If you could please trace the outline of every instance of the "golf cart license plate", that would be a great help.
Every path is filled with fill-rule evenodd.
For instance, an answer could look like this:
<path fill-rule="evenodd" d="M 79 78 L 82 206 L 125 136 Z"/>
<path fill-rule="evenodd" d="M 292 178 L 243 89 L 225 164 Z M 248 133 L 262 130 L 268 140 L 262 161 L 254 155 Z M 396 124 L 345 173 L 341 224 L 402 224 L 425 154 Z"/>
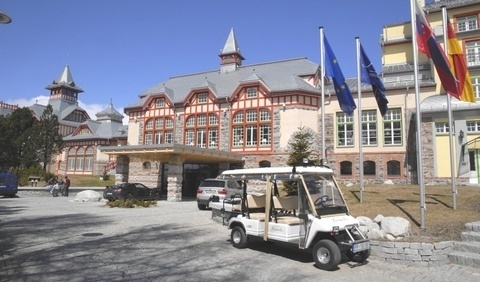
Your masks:
<path fill-rule="evenodd" d="M 352 246 L 352 252 L 355 253 L 369 249 L 370 245 L 369 242 L 364 242 L 360 243 L 354 244 Z"/>

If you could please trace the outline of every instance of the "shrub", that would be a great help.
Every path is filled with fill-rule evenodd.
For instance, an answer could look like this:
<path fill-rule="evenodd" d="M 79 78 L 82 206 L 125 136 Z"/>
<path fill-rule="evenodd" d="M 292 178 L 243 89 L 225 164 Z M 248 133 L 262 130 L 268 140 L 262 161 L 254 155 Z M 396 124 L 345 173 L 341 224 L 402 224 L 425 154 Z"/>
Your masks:
<path fill-rule="evenodd" d="M 157 206 L 157 201 L 144 200 L 134 199 L 126 199 L 124 200 L 119 200 L 105 203 L 107 204 L 105 205 L 112 208 L 117 207 L 128 208 L 143 207 Z"/>

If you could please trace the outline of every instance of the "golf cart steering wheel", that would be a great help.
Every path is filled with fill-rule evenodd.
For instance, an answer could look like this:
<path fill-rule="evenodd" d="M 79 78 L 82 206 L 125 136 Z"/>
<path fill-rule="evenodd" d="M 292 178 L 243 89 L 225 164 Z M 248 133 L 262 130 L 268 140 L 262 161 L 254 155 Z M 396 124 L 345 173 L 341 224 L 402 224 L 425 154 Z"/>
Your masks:
<path fill-rule="evenodd" d="M 321 206 L 326 207 L 327 205 L 327 201 L 329 201 L 328 195 L 324 195 L 319 198 L 315 200 L 314 205 L 320 204 Z"/>

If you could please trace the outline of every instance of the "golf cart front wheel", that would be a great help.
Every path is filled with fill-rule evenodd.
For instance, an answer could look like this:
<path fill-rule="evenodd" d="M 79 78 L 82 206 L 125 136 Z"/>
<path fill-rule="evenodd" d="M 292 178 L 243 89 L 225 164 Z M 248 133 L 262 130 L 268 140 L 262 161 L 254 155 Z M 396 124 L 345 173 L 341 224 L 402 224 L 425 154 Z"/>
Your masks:
<path fill-rule="evenodd" d="M 325 239 L 319 241 L 314 245 L 312 254 L 314 260 L 317 267 L 324 270 L 331 270 L 337 267 L 340 262 L 341 258 L 341 253 L 339 248 L 336 243 L 330 240 Z"/>

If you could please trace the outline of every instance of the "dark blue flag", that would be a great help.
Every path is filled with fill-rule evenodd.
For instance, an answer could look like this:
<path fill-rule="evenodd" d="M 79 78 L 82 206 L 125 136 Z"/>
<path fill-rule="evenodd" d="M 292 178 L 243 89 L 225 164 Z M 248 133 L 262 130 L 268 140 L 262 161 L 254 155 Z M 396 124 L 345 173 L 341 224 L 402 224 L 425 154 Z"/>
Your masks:
<path fill-rule="evenodd" d="M 332 50 L 324 34 L 325 61 L 325 71 L 326 75 L 332 77 L 337 98 L 339 102 L 341 110 L 347 114 L 347 115 L 351 116 L 353 112 L 356 108 L 356 106 L 349 88 L 346 82 L 335 55 Z"/>
<path fill-rule="evenodd" d="M 388 105 L 388 100 L 386 99 L 384 86 L 381 80 L 378 76 L 371 62 L 365 53 L 361 44 L 360 47 L 360 51 L 361 65 L 360 72 L 361 78 L 361 82 L 372 85 L 373 92 L 382 116 L 384 116 L 388 108 L 387 103 Z"/>

